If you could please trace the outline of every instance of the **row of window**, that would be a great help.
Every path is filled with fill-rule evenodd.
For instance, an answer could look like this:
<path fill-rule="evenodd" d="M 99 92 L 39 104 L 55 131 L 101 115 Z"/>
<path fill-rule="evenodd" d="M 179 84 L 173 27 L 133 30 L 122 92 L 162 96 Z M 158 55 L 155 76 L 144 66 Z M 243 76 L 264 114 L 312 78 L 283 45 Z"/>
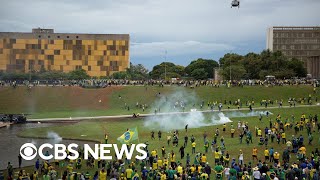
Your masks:
<path fill-rule="evenodd" d="M 39 35 L 38 37 L 39 39 L 43 37 L 44 36 Z M 50 34 L 48 37 L 47 35 L 47 38 L 51 38 Z M 67 39 L 71 37 L 70 36 L 66 36 Z M 59 39 L 60 37 L 58 34 L 57 38 Z M 79 37 L 80 36 L 76 36 L 77 40 Z"/>
<path fill-rule="evenodd" d="M 274 49 L 290 50 L 318 50 L 320 53 L 320 45 L 309 45 L 301 44 L 303 45 L 296 44 L 294 45 L 274 45 Z"/>
<path fill-rule="evenodd" d="M 320 32 L 275 32 L 274 35 L 275 38 L 281 38 L 279 37 L 284 38 L 313 38 L 320 37 Z"/>
<path fill-rule="evenodd" d="M 282 51 L 284 55 L 289 56 L 314 56 L 318 55 L 317 53 L 310 51 L 291 51 L 285 50 L 283 51 Z"/>

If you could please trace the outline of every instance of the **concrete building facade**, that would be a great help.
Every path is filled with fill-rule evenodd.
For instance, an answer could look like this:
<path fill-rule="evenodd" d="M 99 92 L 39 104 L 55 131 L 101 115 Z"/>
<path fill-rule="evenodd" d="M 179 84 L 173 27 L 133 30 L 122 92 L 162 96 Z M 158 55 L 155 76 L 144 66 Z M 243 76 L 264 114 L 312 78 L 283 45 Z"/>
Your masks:
<path fill-rule="evenodd" d="M 315 63 L 316 59 L 320 56 L 320 26 L 308 27 L 295 27 L 278 26 L 272 27 L 267 29 L 267 35 L 266 48 L 272 51 L 280 51 L 286 56 L 290 58 L 296 58 L 303 61 L 307 69 L 309 74 L 316 78 L 320 78 L 319 73 L 320 67 L 320 63 Z"/>
<path fill-rule="evenodd" d="M 122 71 L 129 67 L 129 47 L 130 39 L 128 34 L 86 34 L 64 33 L 54 33 L 54 29 L 46 29 L 36 28 L 38 29 L 33 29 L 31 33 L 9 32 L 0 32 L 0 71 L 11 72 L 24 72 L 46 70 L 53 71 L 51 70 L 67 72 L 79 69 L 85 69 L 90 76 L 108 76 L 115 72 Z"/>

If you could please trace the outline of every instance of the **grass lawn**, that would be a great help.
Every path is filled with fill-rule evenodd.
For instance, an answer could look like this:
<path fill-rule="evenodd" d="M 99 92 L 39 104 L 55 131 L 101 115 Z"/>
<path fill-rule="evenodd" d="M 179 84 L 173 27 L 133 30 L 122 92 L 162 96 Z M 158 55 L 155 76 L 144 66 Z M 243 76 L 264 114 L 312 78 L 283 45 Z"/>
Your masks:
<path fill-rule="evenodd" d="M 249 87 L 251 86 L 227 88 L 223 86 L 219 88 L 209 87 L 205 86 L 192 89 L 183 87 L 169 86 L 162 87 L 154 86 L 142 87 L 144 86 L 125 86 L 119 87 L 115 86 L 102 89 L 85 89 L 78 87 L 33 87 L 30 92 L 24 87 L 18 87 L 14 89 L 11 87 L 5 87 L 0 89 L 0 113 L 21 113 L 30 114 L 28 118 L 50 118 L 91 116 L 114 115 L 126 115 L 136 113 L 148 113 L 154 111 L 153 106 L 155 102 L 159 101 L 160 97 L 166 97 L 170 100 L 175 98 L 178 95 L 182 95 L 192 102 L 186 105 L 186 110 L 193 108 L 193 103 L 198 110 L 200 105 L 203 101 L 206 109 L 207 102 L 233 102 L 240 99 L 244 107 L 246 101 L 255 101 L 255 107 L 260 107 L 260 100 L 273 100 L 274 102 L 283 100 L 284 105 L 288 105 L 287 98 L 308 98 L 309 94 L 312 94 L 313 103 L 315 103 L 315 98 L 319 96 L 319 91 L 315 95 L 311 86 L 300 85 L 300 86 L 267 87 L 261 86 Z M 141 108 L 135 106 L 137 102 L 140 104 L 145 104 L 149 107 L 143 112 Z M 236 108 L 236 106 L 231 106 L 231 108 Z M 277 106 L 276 102 L 273 106 Z"/>
<path fill-rule="evenodd" d="M 126 118 L 124 119 L 99 120 L 83 121 L 73 125 L 65 126 L 31 129 L 20 133 L 20 136 L 33 137 L 46 137 L 48 131 L 54 131 L 64 138 L 80 139 L 87 140 L 103 141 L 105 130 L 109 135 L 109 143 L 118 143 L 116 139 L 128 128 L 134 127 L 138 127 L 140 143 L 148 141 L 150 145 L 148 149 L 151 150 L 156 149 L 161 157 L 161 147 L 165 146 L 167 152 L 171 152 L 172 149 L 177 155 L 177 160 L 185 164 L 185 159 L 180 160 L 179 148 L 183 143 L 183 138 L 185 135 L 184 127 L 176 127 L 182 130 L 179 130 L 180 139 L 178 147 L 174 147 L 166 145 L 166 137 L 169 132 L 163 132 L 162 139 L 151 140 L 151 129 L 144 126 L 145 119 L 141 118 L 140 119 Z M 230 125 L 233 124 L 236 128 L 238 120 L 248 122 L 250 130 L 255 134 L 254 131 L 255 126 L 263 129 L 268 126 L 269 128 L 269 118 L 274 122 L 277 115 L 280 114 L 282 122 L 287 118 L 291 119 L 291 115 L 294 115 L 297 122 L 299 120 L 302 113 L 306 114 L 308 118 L 308 114 L 314 115 L 318 113 L 320 108 L 318 107 L 296 107 L 298 108 L 276 109 L 269 110 L 273 113 L 268 119 L 265 115 L 260 123 L 259 117 L 246 117 L 230 118 L 233 122 L 227 124 L 227 131 L 222 133 L 222 125 L 204 127 L 189 129 L 188 132 L 189 140 L 191 135 L 196 136 L 196 151 L 204 153 L 203 133 L 207 132 L 209 141 L 211 142 L 216 128 L 220 129 L 221 134 L 217 141 L 219 142 L 221 136 L 223 136 L 225 140 L 226 150 L 230 153 L 231 157 L 238 159 L 239 150 L 241 149 L 244 153 L 245 163 L 252 162 L 251 157 L 253 147 L 258 147 L 258 158 L 262 160 L 264 159 L 263 152 L 265 146 L 258 145 L 259 139 L 253 136 L 253 144 L 246 145 L 245 141 L 240 145 L 237 130 L 235 138 L 230 138 Z M 316 147 L 320 147 L 320 139 L 319 132 L 313 132 L 314 139 L 311 146 L 307 144 L 307 132 L 305 130 L 296 135 L 302 134 L 305 138 L 305 143 L 308 156 Z M 268 148 L 272 147 L 281 154 L 286 145 L 282 144 L 272 143 L 269 139 Z M 209 163 L 212 165 L 214 164 L 213 154 L 209 148 L 209 153 L 207 155 Z M 287 139 L 290 139 L 294 132 L 293 128 L 286 131 Z M 189 142 L 185 152 L 191 154 L 191 144 Z M 291 154 L 291 162 L 296 160 L 295 154 Z M 95 170 L 83 168 L 81 171 L 85 171 L 89 170 L 92 174 Z M 191 155 L 191 164 L 193 161 L 195 155 Z M 210 113 L 208 113 L 204 116 L 210 117 Z M 81 137 L 84 134 L 88 136 Z M 256 161 L 252 163 L 258 163 Z"/>

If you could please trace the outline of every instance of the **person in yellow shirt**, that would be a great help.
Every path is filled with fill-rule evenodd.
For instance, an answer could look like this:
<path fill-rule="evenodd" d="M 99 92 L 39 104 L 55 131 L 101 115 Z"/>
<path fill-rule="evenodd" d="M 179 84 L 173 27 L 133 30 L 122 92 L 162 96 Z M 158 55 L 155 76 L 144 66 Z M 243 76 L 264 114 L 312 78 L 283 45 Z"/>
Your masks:
<path fill-rule="evenodd" d="M 217 164 L 220 160 L 220 154 L 217 148 L 215 152 L 214 151 L 215 164 Z"/>
<path fill-rule="evenodd" d="M 257 133 L 260 138 L 262 135 L 262 130 L 259 128 L 258 127 Z"/>
<path fill-rule="evenodd" d="M 196 143 L 194 142 L 190 145 L 192 145 L 192 154 L 194 154 L 195 153 Z"/>
<path fill-rule="evenodd" d="M 166 179 L 166 174 L 163 170 L 160 174 L 160 180 L 166 180 L 167 178 Z"/>
<path fill-rule="evenodd" d="M 154 170 L 158 169 L 158 164 L 156 160 L 157 159 L 154 159 L 152 165 L 152 169 Z"/>
<path fill-rule="evenodd" d="M 167 168 L 169 163 L 167 158 L 165 157 L 163 161 L 164 164 Z"/>
<path fill-rule="evenodd" d="M 157 153 L 157 152 L 158 151 L 155 150 L 151 151 L 151 153 L 152 157 L 156 157 Z"/>
<path fill-rule="evenodd" d="M 174 152 L 172 151 L 170 155 L 170 160 L 172 169 L 175 169 L 176 167 L 176 156 Z"/>
<path fill-rule="evenodd" d="M 255 146 L 252 151 L 252 158 L 253 162 L 255 158 L 258 162 L 257 153 L 258 155 L 258 150 Z"/>
<path fill-rule="evenodd" d="M 38 180 L 38 172 L 36 171 L 34 171 L 33 175 L 33 179 L 31 180 Z"/>
<path fill-rule="evenodd" d="M 284 144 L 286 144 L 286 136 L 285 132 L 282 132 L 281 135 L 283 145 Z"/>
<path fill-rule="evenodd" d="M 226 126 L 227 128 L 226 124 L 223 124 L 223 132 L 227 131 L 226 130 Z"/>
<path fill-rule="evenodd" d="M 234 138 L 235 129 L 233 128 L 231 128 L 230 132 L 231 130 L 231 138 Z"/>
<path fill-rule="evenodd" d="M 195 172 L 195 168 L 194 163 L 190 168 L 191 173 L 193 174 Z"/>
<path fill-rule="evenodd" d="M 161 168 L 163 165 L 163 160 L 162 159 L 158 158 L 157 162 L 158 166 L 158 168 Z"/>
<path fill-rule="evenodd" d="M 180 163 L 177 168 L 177 170 L 178 174 L 182 174 L 183 172 L 183 167 L 181 165 L 181 163 Z"/>
<path fill-rule="evenodd" d="M 200 175 L 200 179 L 202 180 L 206 180 L 210 177 L 208 175 L 205 171 L 201 173 L 203 174 Z"/>
<path fill-rule="evenodd" d="M 201 159 L 201 165 L 204 166 L 205 166 L 206 162 L 207 162 L 207 158 L 205 154 L 202 154 Z"/>
<path fill-rule="evenodd" d="M 67 169 L 68 173 L 72 173 L 73 171 L 73 166 L 70 164 L 68 164 Z"/>
<path fill-rule="evenodd" d="M 304 145 L 303 145 L 299 148 L 299 152 L 301 152 L 305 157 L 306 153 L 306 149 Z"/>
<path fill-rule="evenodd" d="M 108 136 L 105 132 L 105 144 L 108 144 Z"/>
<path fill-rule="evenodd" d="M 269 160 L 270 160 L 269 157 L 269 151 L 267 147 L 264 151 L 265 161 L 266 163 L 268 159 Z"/>
<path fill-rule="evenodd" d="M 202 166 L 201 165 L 197 165 L 196 168 L 197 169 L 198 167 L 198 173 L 200 174 L 202 170 Z"/>
<path fill-rule="evenodd" d="M 274 162 L 277 164 L 279 164 L 280 154 L 281 153 L 275 152 L 273 156 L 274 156 Z"/>
<path fill-rule="evenodd" d="M 126 169 L 126 176 L 127 180 L 131 180 L 132 175 L 133 171 L 131 168 L 131 164 L 130 166 L 129 164 L 128 169 Z"/>
<path fill-rule="evenodd" d="M 102 169 L 99 174 L 99 180 L 107 180 L 107 172 L 103 169 Z"/>

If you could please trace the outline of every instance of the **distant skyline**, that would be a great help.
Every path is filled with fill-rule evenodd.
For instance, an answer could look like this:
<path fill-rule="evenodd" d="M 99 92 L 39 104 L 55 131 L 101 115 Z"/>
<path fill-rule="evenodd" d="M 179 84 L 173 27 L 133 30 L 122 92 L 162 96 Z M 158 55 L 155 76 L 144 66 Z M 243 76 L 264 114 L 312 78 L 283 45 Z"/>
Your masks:
<path fill-rule="evenodd" d="M 267 28 L 274 26 L 320 26 L 320 17 L 319 13 L 320 5 L 320 0 L 240 0 L 240 8 L 230 8 L 231 0 L 157 0 L 98 0 L 94 1 L 80 0 L 75 1 L 67 0 L 28 0 L 24 1 L 14 0 L 0 0 L 1 4 L 0 11 L 0 32 L 31 32 L 31 28 L 52 28 L 58 33 L 89 33 L 112 34 L 130 34 L 130 59 L 133 64 L 142 64 L 150 70 L 153 66 L 165 61 L 165 51 L 167 51 L 166 60 L 186 67 L 193 59 L 202 58 L 218 60 L 226 53 L 231 52 L 241 54 L 252 52 L 258 53 L 266 48 L 266 38 Z"/>

